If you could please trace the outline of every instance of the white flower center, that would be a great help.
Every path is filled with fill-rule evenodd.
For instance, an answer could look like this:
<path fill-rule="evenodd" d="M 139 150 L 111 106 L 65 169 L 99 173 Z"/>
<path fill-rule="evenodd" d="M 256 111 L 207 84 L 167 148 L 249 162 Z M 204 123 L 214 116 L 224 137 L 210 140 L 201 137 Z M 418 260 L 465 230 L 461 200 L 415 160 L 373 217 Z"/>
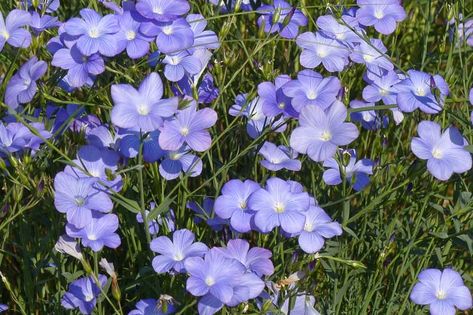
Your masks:
<path fill-rule="evenodd" d="M 323 58 L 327 56 L 328 54 L 326 50 L 327 49 L 320 49 L 318 50 L 317 51 L 317 55 L 321 58 Z"/>
<path fill-rule="evenodd" d="M 150 108 L 145 104 L 139 104 L 137 108 L 137 110 L 140 115 L 145 116 L 149 114 L 150 110 Z"/>
<path fill-rule="evenodd" d="M 278 108 L 280 109 L 284 109 L 286 106 L 287 105 L 283 102 L 281 102 L 278 104 Z"/>
<path fill-rule="evenodd" d="M 4 40 L 8 40 L 10 37 L 10 35 L 8 31 L 7 30 L 3 30 L 0 34 L 2 34 L 0 35 L 6 39 Z"/>
<path fill-rule="evenodd" d="M 363 58 L 366 62 L 371 63 L 374 59 L 374 57 L 368 54 L 364 54 L 363 57 Z"/>
<path fill-rule="evenodd" d="M 25 86 L 29 86 L 31 84 L 31 80 L 29 79 L 25 79 L 23 83 L 24 83 Z"/>
<path fill-rule="evenodd" d="M 99 170 L 95 169 L 96 170 L 90 170 L 89 173 L 92 177 L 100 177 L 100 173 Z"/>
<path fill-rule="evenodd" d="M 162 28 L 162 32 L 167 35 L 169 35 L 173 34 L 173 29 L 171 25 L 167 25 L 169 26 L 166 26 Z"/>
<path fill-rule="evenodd" d="M 415 93 L 417 96 L 421 96 L 422 97 L 426 95 L 426 90 L 422 87 L 418 87 L 417 89 L 416 87 Z"/>
<path fill-rule="evenodd" d="M 443 156 L 443 151 L 438 148 L 434 148 L 432 151 L 432 156 L 437 159 L 441 159 Z"/>
<path fill-rule="evenodd" d="M 152 13 L 159 14 L 163 14 L 163 11 L 161 7 L 157 6 L 156 6 L 154 7 L 153 7 L 152 11 L 154 12 Z"/>
<path fill-rule="evenodd" d="M 310 100 L 315 100 L 317 97 L 318 96 L 316 91 L 312 90 L 310 90 L 309 92 L 308 90 L 307 97 Z"/>
<path fill-rule="evenodd" d="M 189 129 L 186 127 L 184 127 L 180 129 L 180 134 L 183 136 L 187 136 L 189 133 Z"/>
<path fill-rule="evenodd" d="M 178 252 L 178 253 L 174 255 L 174 260 L 177 261 L 182 261 L 184 259 L 184 255 L 182 253 Z"/>
<path fill-rule="evenodd" d="M 170 57 L 170 64 L 172 65 L 176 65 L 180 64 L 180 60 L 181 61 L 179 57 L 177 56 L 172 56 L 174 57 Z"/>
<path fill-rule="evenodd" d="M 76 196 L 74 199 L 76 205 L 79 207 L 83 206 L 85 203 L 85 198 L 81 196 Z"/>
<path fill-rule="evenodd" d="M 209 276 L 207 276 L 205 280 L 205 283 L 209 286 L 213 286 L 215 283 L 215 279 L 214 281 L 213 277 Z"/>
<path fill-rule="evenodd" d="M 86 294 L 85 297 L 85 301 L 88 302 L 92 301 L 94 298 L 95 297 L 91 294 Z"/>
<path fill-rule="evenodd" d="M 96 27 L 92 27 L 89 31 L 88 33 L 89 37 L 94 38 L 98 38 L 100 35 L 99 31 Z"/>
<path fill-rule="evenodd" d="M 320 140 L 325 141 L 326 141 L 326 142 L 331 140 L 332 139 L 332 135 L 330 131 L 324 130 L 326 131 L 323 131 L 320 137 Z"/>
<path fill-rule="evenodd" d="M 88 235 L 89 240 L 90 240 L 94 241 L 98 239 L 98 238 L 95 234 L 92 234 Z"/>
<path fill-rule="evenodd" d="M 172 160 L 179 160 L 179 154 L 180 153 L 174 152 L 169 154 L 169 158 Z"/>
<path fill-rule="evenodd" d="M 381 88 L 380 87 L 379 92 L 381 96 L 384 96 L 388 95 L 389 92 L 385 89 L 383 88 Z"/>
<path fill-rule="evenodd" d="M 130 31 L 127 31 L 125 35 L 127 40 L 130 41 L 135 39 L 136 37 L 136 32 L 132 30 L 128 30 Z"/>
<path fill-rule="evenodd" d="M 335 34 L 335 37 L 339 40 L 343 40 L 347 37 L 346 36 L 344 32 L 340 33 Z"/>
<path fill-rule="evenodd" d="M 239 207 L 243 210 L 247 208 L 247 204 L 245 200 L 239 202 Z"/>
<path fill-rule="evenodd" d="M 437 299 L 442 300 L 446 299 L 447 295 L 447 294 L 443 289 L 442 291 L 441 289 L 437 291 L 436 294 L 435 293 Z"/>
<path fill-rule="evenodd" d="M 272 159 L 269 161 L 273 164 L 279 164 L 281 162 L 280 159 L 278 159 L 274 158 L 276 159 Z"/>
<path fill-rule="evenodd" d="M 304 231 L 311 232 L 313 231 L 314 227 L 312 223 L 308 222 L 306 222 L 304 226 Z"/>
<path fill-rule="evenodd" d="M 285 207 L 283 203 L 279 202 L 276 202 L 274 205 L 274 211 L 278 213 L 283 213 L 285 211 Z"/>
<path fill-rule="evenodd" d="M 384 16 L 384 12 L 380 10 L 375 10 L 374 15 L 377 19 L 382 19 Z"/>

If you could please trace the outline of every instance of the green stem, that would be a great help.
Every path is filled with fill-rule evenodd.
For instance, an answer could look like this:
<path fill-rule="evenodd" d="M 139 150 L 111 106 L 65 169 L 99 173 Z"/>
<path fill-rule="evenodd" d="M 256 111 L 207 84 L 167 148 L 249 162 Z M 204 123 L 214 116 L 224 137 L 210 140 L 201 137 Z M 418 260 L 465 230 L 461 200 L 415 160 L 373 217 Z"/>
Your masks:
<path fill-rule="evenodd" d="M 148 245 L 148 248 L 151 241 L 151 237 L 148 226 L 148 219 L 146 214 L 145 205 L 144 187 L 143 174 L 143 142 L 141 138 L 141 142 L 139 152 L 139 163 L 138 174 L 139 180 L 140 202 L 140 210 L 143 220 L 146 237 Z"/>

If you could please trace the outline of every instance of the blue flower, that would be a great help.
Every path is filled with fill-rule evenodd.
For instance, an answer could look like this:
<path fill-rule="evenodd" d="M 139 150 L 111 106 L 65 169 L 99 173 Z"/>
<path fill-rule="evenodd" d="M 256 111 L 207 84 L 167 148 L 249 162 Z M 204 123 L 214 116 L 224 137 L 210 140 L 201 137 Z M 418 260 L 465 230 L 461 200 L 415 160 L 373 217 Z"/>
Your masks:
<path fill-rule="evenodd" d="M 64 308 L 68 309 L 72 309 L 79 308 L 81 314 L 91 314 L 95 307 L 97 302 L 97 297 L 100 295 L 101 291 L 91 276 L 87 277 L 84 277 L 74 281 L 70 284 L 68 290 L 64 295 L 61 300 L 61 304 Z M 103 275 L 99 274 L 98 278 L 101 287 L 104 287 L 108 279 Z"/>
<path fill-rule="evenodd" d="M 326 111 L 317 106 L 307 106 L 302 109 L 299 121 L 299 126 L 292 133 L 290 139 L 290 146 L 296 151 L 303 154 L 308 154 L 313 161 L 324 161 L 334 156 L 338 146 L 346 145 L 354 141 L 359 136 L 359 131 L 353 123 L 346 123 L 347 111 L 345 107 L 342 103 L 337 101 Z"/>
<path fill-rule="evenodd" d="M 349 150 L 346 152 L 350 155 L 350 159 L 347 165 L 342 165 L 342 171 L 347 181 L 352 184 L 354 189 L 357 191 L 363 190 L 370 182 L 369 175 L 373 175 L 373 167 L 374 163 L 368 159 L 362 159 L 357 162 L 357 155 L 355 150 Z M 337 185 L 342 183 L 342 179 L 340 171 L 340 166 L 338 162 L 333 158 L 332 158 L 324 161 L 323 166 L 328 168 L 330 168 L 323 173 L 323 178 L 324 182 L 328 185 Z"/>
<path fill-rule="evenodd" d="M 107 15 L 103 17 L 95 11 L 91 9 L 83 9 L 79 12 L 82 18 L 72 18 L 65 23 L 64 28 L 67 33 L 72 36 L 77 37 L 77 46 L 81 53 L 86 56 L 90 56 L 96 53 L 99 53 L 105 56 L 113 56 L 117 54 L 118 49 L 115 35 L 120 29 L 116 15 Z"/>
<path fill-rule="evenodd" d="M 7 85 L 5 93 L 5 102 L 10 108 L 15 109 L 21 104 L 25 104 L 32 101 L 37 91 L 37 86 L 36 81 L 40 79 L 47 71 L 47 66 L 46 62 L 38 60 L 37 56 L 32 58 L 22 65 L 20 69 L 10 80 Z"/>
<path fill-rule="evenodd" d="M 103 214 L 98 212 L 94 212 L 91 219 L 87 225 L 81 228 L 76 227 L 70 223 L 66 225 L 66 232 L 68 236 L 81 239 L 82 246 L 90 247 L 95 252 L 101 251 L 104 246 L 115 249 L 120 246 L 121 242 L 119 235 L 116 232 L 119 226 L 118 217 L 113 214 Z"/>
<path fill-rule="evenodd" d="M 241 233 L 245 233 L 250 231 L 252 227 L 251 223 L 253 218 L 254 212 L 248 206 L 248 200 L 252 193 L 261 188 L 259 184 L 251 180 L 245 180 L 244 182 L 235 179 L 227 182 L 223 187 L 220 196 L 215 201 L 214 209 L 216 214 L 223 219 L 229 219 L 232 228 Z"/>
<path fill-rule="evenodd" d="M 419 282 L 415 284 L 410 295 L 410 299 L 415 303 L 421 305 L 429 305 L 431 315 L 455 315 L 457 307 L 460 310 L 469 310 L 472 306 L 472 297 L 468 288 L 464 285 L 463 280 L 459 273 L 449 268 L 442 270 L 429 268 L 421 272 L 418 277 Z"/>
<path fill-rule="evenodd" d="M 153 240 L 150 245 L 151 250 L 160 254 L 154 258 L 152 263 L 154 270 L 158 273 L 163 273 L 168 272 L 172 269 L 178 273 L 187 271 L 184 266 L 186 260 L 192 257 L 201 257 L 208 251 L 208 247 L 204 244 L 200 242 L 194 242 L 195 238 L 194 234 L 190 231 L 186 229 L 183 229 L 174 231 L 172 238 L 172 242 L 167 236 L 161 236 Z"/>

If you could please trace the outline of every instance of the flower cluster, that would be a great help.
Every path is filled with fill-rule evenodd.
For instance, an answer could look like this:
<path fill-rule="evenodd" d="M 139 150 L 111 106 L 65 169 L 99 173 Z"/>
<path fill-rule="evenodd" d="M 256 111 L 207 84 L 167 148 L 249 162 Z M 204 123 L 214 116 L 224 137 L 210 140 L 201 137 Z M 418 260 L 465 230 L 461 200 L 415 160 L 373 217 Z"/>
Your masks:
<path fill-rule="evenodd" d="M 270 249 L 253 246 L 258 238 L 267 240 L 269 233 L 297 244 L 307 259 L 318 259 L 327 239 L 342 235 L 349 227 L 336 221 L 300 182 L 273 175 L 293 175 L 311 163 L 319 167 L 321 187 L 343 184 L 343 193 L 348 184 L 361 195 L 380 166 L 374 158 L 361 158 L 366 151 L 353 149 L 360 134 L 382 132 L 393 122 L 400 126 L 410 113 L 435 115 L 443 110 L 451 90 L 442 76 L 414 69 L 404 71 L 389 55 L 381 36 L 368 37 L 372 29 L 383 35 L 392 34 L 407 15 L 399 0 L 357 0 L 357 5 L 338 16 L 332 12 L 316 18 L 317 32 L 298 32 L 309 23 L 303 11 L 283 0 L 270 2 L 208 0 L 224 12 L 254 9 L 257 15 L 254 24 L 270 38 L 274 34 L 286 39 L 294 39 L 301 52 L 298 57 L 303 69 L 293 75 L 274 73 L 255 83 L 253 91 L 236 95 L 235 104 L 226 110 L 237 122 L 243 118 L 246 123 L 246 131 L 256 144 L 251 154 L 264 169 L 262 177 L 218 172 L 198 189 L 205 187 L 219 175 L 224 174 L 223 187 L 216 180 L 212 197 L 204 197 L 201 205 L 184 197 L 170 207 L 174 200 L 157 206 L 156 196 L 146 197 L 144 186 L 164 186 L 175 179 L 173 193 L 182 187 L 186 197 L 185 179 L 201 175 L 204 169 L 202 157 L 207 155 L 210 161 L 222 159 L 222 153 L 213 156 L 214 139 L 211 130 L 221 124 L 212 103 L 220 98 L 220 73 L 212 74 L 211 57 L 220 44 L 216 33 L 208 29 L 204 15 L 191 13 L 191 6 L 188 0 L 144 0 L 115 2 L 100 0 L 103 9 L 81 8 L 79 15 L 63 22 L 53 15 L 59 8 L 59 0 L 28 1 L 5 16 L 0 11 L 0 51 L 27 48 L 39 38 L 50 54 L 53 75 L 49 75 L 48 63 L 35 56 L 19 59 L 22 65 L 4 76 L 4 101 L 10 114 L 0 124 L 0 157 L 1 161 L 27 153 L 35 154 L 47 139 L 58 140 L 63 133 L 72 132 L 81 140 L 81 146 L 68 148 L 75 155 L 54 178 L 54 208 L 66 216 L 65 233 L 54 246 L 57 252 L 75 257 L 82 263 L 86 273 L 75 277 L 62 297 L 61 304 L 67 310 L 77 309 L 83 314 L 91 314 L 110 288 L 121 309 L 119 285 L 114 266 L 104 259 L 99 263 L 111 278 L 91 270 L 81 246 L 97 254 L 106 248 L 117 249 L 122 243 L 119 229 L 128 216 L 111 212 L 118 203 L 133 212 L 134 224 L 143 227 L 154 258 L 146 261 L 159 276 L 172 275 L 171 286 L 177 278 L 189 293 L 198 299 L 198 314 L 215 314 L 225 307 L 232 308 L 252 300 L 263 310 L 263 303 L 277 305 L 283 314 L 318 314 L 314 307 L 315 298 L 306 291 L 297 292 L 298 276 L 275 283 L 269 281 L 275 270 Z M 472 159 L 468 141 L 455 126 L 444 127 L 433 121 L 423 120 L 417 126 L 418 137 L 411 138 L 410 149 L 416 157 L 427 162 L 427 169 L 436 179 L 445 181 L 472 168 Z M 472 307 L 471 295 L 459 274 L 451 269 L 422 271 L 410 297 L 417 304 L 430 306 L 431 314 L 455 314 L 455 309 L 466 310 Z M 43 78 L 55 79 L 59 91 L 80 98 L 88 88 L 100 85 L 99 78 L 122 57 L 145 65 L 144 78 L 135 83 L 133 76 L 112 79 L 108 87 L 112 106 L 100 108 L 89 116 L 81 102 L 60 106 L 42 101 L 52 99 Z M 158 298 L 138 299 L 129 315 L 171 314 L 177 311 L 178 304 L 170 296 L 162 295 Z M 354 99 L 341 74 L 350 67 L 363 69 L 361 99 Z M 469 19 L 457 25 L 457 37 L 472 47 L 473 25 Z M 156 183 L 144 183 L 143 174 L 151 173 L 163 181 Z M 204 221 L 212 231 L 191 231 Z M 206 232 L 219 235 L 206 244 L 203 240 Z M 279 301 L 280 291 L 296 292 Z M 140 203 L 125 196 L 140 193 Z M 135 169 L 141 185 L 133 184 Z M 473 87 L 468 98 L 473 106 Z M 45 39 L 53 28 L 55 37 Z M 0 303 L 0 313 L 8 309 Z M 314 70 L 320 66 L 329 73 Z"/>

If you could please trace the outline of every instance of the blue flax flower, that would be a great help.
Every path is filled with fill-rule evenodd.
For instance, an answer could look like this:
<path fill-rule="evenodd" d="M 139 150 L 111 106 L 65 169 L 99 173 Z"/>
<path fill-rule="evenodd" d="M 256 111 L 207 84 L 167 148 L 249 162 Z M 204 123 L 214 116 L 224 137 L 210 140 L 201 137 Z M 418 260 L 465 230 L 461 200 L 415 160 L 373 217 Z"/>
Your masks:
<path fill-rule="evenodd" d="M 95 11 L 91 9 L 83 9 L 79 12 L 82 18 L 72 18 L 65 23 L 64 28 L 67 33 L 72 36 L 77 37 L 77 48 L 86 56 L 90 56 L 96 53 L 99 53 L 105 56 L 113 56 L 117 54 L 118 49 L 115 34 L 119 32 L 120 28 L 117 19 L 116 15 L 107 15 L 103 17 Z"/>
<path fill-rule="evenodd" d="M 14 47 L 25 48 L 29 46 L 31 42 L 31 35 L 24 27 L 29 25 L 31 21 L 31 16 L 28 12 L 21 10 L 13 9 L 15 10 L 10 11 L 5 20 L 1 11 L 0 14 L 0 53 L 3 49 L 5 44 L 7 43 Z"/>
<path fill-rule="evenodd" d="M 359 131 L 353 123 L 346 123 L 347 112 L 346 108 L 342 103 L 337 101 L 326 112 L 317 106 L 308 106 L 302 109 L 299 121 L 299 126 L 292 133 L 290 139 L 290 145 L 296 151 L 303 154 L 308 154 L 311 159 L 315 161 L 324 161 L 334 156 L 338 146 L 346 145 L 354 141 L 359 136 Z"/>
<path fill-rule="evenodd" d="M 465 286 L 462 278 L 458 272 L 447 268 L 442 271 L 438 269 L 427 269 L 421 272 L 418 277 L 419 282 L 414 287 L 410 295 L 410 299 L 415 303 L 421 305 L 429 305 L 431 315 L 453 315 L 457 313 L 455 308 L 466 311 L 472 307 L 472 297 L 469 289 Z"/>
<path fill-rule="evenodd" d="M 272 171 L 278 171 L 282 169 L 285 169 L 293 171 L 299 171 L 301 168 L 301 162 L 297 159 L 298 153 L 287 147 L 282 145 L 278 146 L 270 142 L 265 142 L 258 153 L 265 158 L 260 162 L 263 167 Z"/>
<path fill-rule="evenodd" d="M 139 0 L 136 4 L 136 9 L 140 14 L 148 19 L 154 20 L 157 22 L 171 22 L 188 13 L 190 9 L 190 6 L 187 0 Z"/>
<path fill-rule="evenodd" d="M 397 92 L 397 103 L 400 109 L 404 112 L 411 112 L 417 109 L 429 114 L 435 114 L 441 111 L 444 104 L 444 100 L 448 93 L 448 86 L 440 76 L 436 77 L 424 72 L 413 70 L 409 70 L 406 78 L 396 85 Z M 432 87 L 437 87 L 440 93 L 440 99 L 438 99 L 432 90 Z M 436 84 L 440 82 L 440 86 Z"/>
<path fill-rule="evenodd" d="M 305 107 L 314 105 L 324 109 L 328 108 L 336 99 L 341 89 L 341 85 L 338 78 L 331 76 L 325 78 L 317 72 L 310 70 L 303 70 L 298 73 L 297 80 L 293 80 L 287 83 L 282 87 L 284 94 L 292 98 L 292 104 L 296 111 L 300 112 Z"/>
<path fill-rule="evenodd" d="M 37 91 L 37 86 L 36 81 L 40 79 L 47 71 L 47 66 L 46 62 L 38 60 L 37 56 L 32 58 L 22 65 L 20 69 L 10 80 L 7 85 L 5 93 L 5 102 L 10 108 L 15 109 L 21 104 L 25 104 L 31 102 Z"/>
<path fill-rule="evenodd" d="M 162 306 L 162 302 L 158 300 L 154 299 L 144 299 L 137 302 L 135 306 L 135 309 L 129 312 L 128 315 L 169 315 L 175 313 L 175 307 L 171 304 L 167 304 L 167 309 L 165 312 Z"/>
<path fill-rule="evenodd" d="M 379 33 L 387 35 L 393 33 L 396 28 L 396 22 L 400 22 L 406 18 L 406 13 L 399 0 L 357 0 L 357 3 L 360 8 L 356 11 L 356 17 L 361 25 L 368 26 L 374 26 Z"/>
<path fill-rule="evenodd" d="M 178 112 L 174 119 L 165 121 L 159 137 L 159 144 L 164 150 L 175 151 L 180 149 L 183 144 L 187 144 L 189 147 L 198 152 L 202 152 L 208 149 L 211 145 L 212 140 L 208 129 L 212 127 L 217 121 L 217 113 L 211 108 L 198 109 L 195 103 L 184 109 L 178 111 Z"/>
<path fill-rule="evenodd" d="M 258 19 L 258 24 L 260 27 L 264 26 L 264 31 L 271 34 L 277 32 L 283 37 L 290 39 L 294 38 L 298 35 L 299 27 L 307 26 L 307 18 L 300 10 L 293 8 L 290 4 L 283 0 L 274 0 L 274 5 L 263 5 L 257 10 L 261 15 Z"/>
<path fill-rule="evenodd" d="M 224 256 L 238 260 L 241 263 L 246 267 L 248 271 L 254 273 L 260 277 L 265 276 L 271 276 L 274 272 L 274 266 L 270 258 L 271 258 L 272 254 L 270 250 L 258 247 L 254 247 L 250 249 L 248 241 L 241 239 L 234 239 L 229 241 L 226 247 L 219 248 Z"/>
<path fill-rule="evenodd" d="M 276 227 L 281 226 L 282 230 L 287 233 L 297 233 L 302 231 L 305 219 L 304 212 L 309 208 L 310 202 L 310 196 L 305 192 L 295 192 L 291 190 L 291 184 L 288 182 L 276 177 L 268 179 L 265 188 L 261 188 L 251 195 L 248 202 L 249 207 L 256 212 L 254 219 L 254 223 L 259 230 L 264 233 L 268 233 Z"/>
<path fill-rule="evenodd" d="M 357 155 L 355 150 L 349 150 L 346 152 L 350 155 L 350 159 L 347 165 L 342 165 L 342 171 L 347 181 L 352 184 L 354 190 L 359 191 L 364 189 L 370 182 L 369 175 L 373 175 L 373 167 L 374 163 L 368 159 L 362 159 L 357 162 Z M 342 183 L 342 179 L 340 170 L 340 166 L 334 158 L 331 158 L 323 162 L 323 166 L 328 168 L 323 174 L 323 180 L 328 185 L 337 185 Z"/>
<path fill-rule="evenodd" d="M 153 240 L 150 245 L 151 250 L 160 254 L 153 259 L 152 263 L 154 270 L 158 273 L 163 273 L 168 272 L 172 269 L 177 272 L 181 273 L 187 271 L 184 267 L 185 261 L 191 257 L 201 257 L 208 251 L 208 247 L 204 244 L 200 242 L 195 242 L 195 235 L 190 231 L 186 229 L 183 229 L 174 231 L 172 238 L 172 242 L 167 236 L 161 236 Z"/>
<path fill-rule="evenodd" d="M 229 219 L 232 228 L 241 233 L 249 232 L 252 228 L 251 223 L 254 213 L 248 206 L 248 199 L 252 193 L 261 188 L 260 185 L 252 180 L 247 180 L 243 181 L 234 179 L 227 182 L 223 187 L 220 196 L 215 201 L 214 209 L 216 214 L 223 219 Z"/>
<path fill-rule="evenodd" d="M 298 237 L 298 243 L 302 250 L 307 253 L 314 253 L 319 251 L 323 246 L 325 242 L 325 239 L 334 237 L 342 234 L 342 230 L 340 224 L 336 222 L 332 222 L 332 220 L 321 207 L 311 205 L 310 209 L 304 213 L 306 217 L 303 230 Z"/>
<path fill-rule="evenodd" d="M 274 117 L 282 114 L 286 117 L 297 117 L 298 113 L 292 106 L 291 102 L 291 98 L 285 95 L 282 88 L 287 83 L 291 81 L 290 77 L 286 75 L 279 75 L 275 80 L 275 85 L 271 82 L 263 82 L 258 85 L 258 91 L 259 99 L 262 104 L 262 109 L 264 114 L 268 117 Z"/>
<path fill-rule="evenodd" d="M 164 90 L 162 81 L 157 73 L 150 73 L 143 81 L 137 91 L 132 85 L 124 84 L 112 85 L 111 92 L 114 105 L 111 114 L 112 123 L 117 126 L 123 128 L 129 128 L 138 131 L 148 132 L 156 130 L 162 126 L 164 118 L 171 117 L 177 111 L 178 101 L 176 97 L 168 99 L 162 99 Z"/>
<path fill-rule="evenodd" d="M 91 314 L 96 306 L 97 301 L 97 297 L 100 295 L 101 291 L 91 276 L 77 279 L 70 284 L 68 290 L 64 295 L 61 300 L 61 305 L 65 308 L 70 310 L 78 308 L 81 314 Z M 103 275 L 99 274 L 98 278 L 101 287 L 104 287 L 108 279 Z"/>
<path fill-rule="evenodd" d="M 429 121 L 422 121 L 418 126 L 418 131 L 419 137 L 414 137 L 411 142 L 411 150 L 419 159 L 427 160 L 427 169 L 434 177 L 440 180 L 447 180 L 455 173 L 462 173 L 472 169 L 472 159 L 471 155 L 465 148 L 468 144 L 467 140 L 463 137 L 457 128 L 453 127 L 449 127 L 442 133 L 441 127 L 437 123 Z"/>
<path fill-rule="evenodd" d="M 97 180 L 93 178 L 78 178 L 65 172 L 61 172 L 56 175 L 54 182 L 55 196 L 54 204 L 56 208 L 59 212 L 67 214 L 67 221 L 74 226 L 78 228 L 82 228 L 86 226 L 92 221 L 93 213 L 94 211 L 105 212 L 110 212 L 113 206 L 111 199 L 105 192 L 98 190 L 94 186 Z"/>
<path fill-rule="evenodd" d="M 186 285 L 186 289 L 193 295 L 202 297 L 199 301 L 198 306 L 199 314 L 214 314 L 224 306 L 222 305 L 234 306 L 253 298 L 257 297 L 262 291 L 264 287 L 264 283 L 256 274 L 247 271 L 246 267 L 236 259 L 226 258 L 219 249 L 214 248 L 209 250 L 203 259 L 199 257 L 193 257 L 189 258 L 184 262 L 185 268 L 189 275 Z"/>
<path fill-rule="evenodd" d="M 348 55 L 349 57 L 350 52 L 348 48 L 338 40 L 327 36 L 320 32 L 313 33 L 311 32 L 305 32 L 297 37 L 296 44 L 303 49 L 300 58 L 300 62 L 303 67 L 308 68 L 314 68 L 322 63 L 325 69 L 330 72 L 342 72 L 349 62 Z"/>
<path fill-rule="evenodd" d="M 81 239 L 82 245 L 90 248 L 96 252 L 102 250 L 104 246 L 115 249 L 120 246 L 121 242 L 119 235 L 116 232 L 119 226 L 118 217 L 113 214 L 103 214 L 98 212 L 94 212 L 91 220 L 84 228 L 77 228 L 71 224 L 66 225 L 66 232 L 68 236 Z"/>
<path fill-rule="evenodd" d="M 165 157 L 160 164 L 159 169 L 160 174 L 167 180 L 172 180 L 177 178 L 183 173 L 191 177 L 195 177 L 200 175 L 202 171 L 202 160 L 197 156 L 191 153 L 190 152 L 190 148 L 185 145 L 176 151 L 168 151 L 165 153 Z"/>

